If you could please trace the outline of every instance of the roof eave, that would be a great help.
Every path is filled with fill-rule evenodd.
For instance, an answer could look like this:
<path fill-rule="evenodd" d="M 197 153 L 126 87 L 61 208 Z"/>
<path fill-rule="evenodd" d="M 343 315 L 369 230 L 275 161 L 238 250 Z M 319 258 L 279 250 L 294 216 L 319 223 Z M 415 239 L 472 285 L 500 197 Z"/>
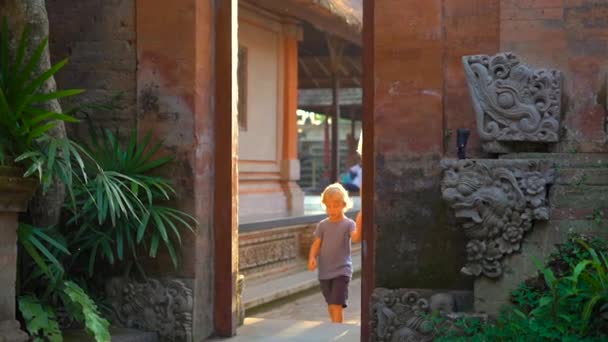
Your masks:
<path fill-rule="evenodd" d="M 319 29 L 330 33 L 359 46 L 362 46 L 362 42 L 361 29 L 360 25 L 352 24 L 348 23 L 345 19 L 333 13 L 328 9 L 314 2 L 305 3 L 301 1 L 285 0 L 245 0 L 251 3 L 265 9 L 276 13 L 282 15 L 294 17 L 308 22 Z"/>

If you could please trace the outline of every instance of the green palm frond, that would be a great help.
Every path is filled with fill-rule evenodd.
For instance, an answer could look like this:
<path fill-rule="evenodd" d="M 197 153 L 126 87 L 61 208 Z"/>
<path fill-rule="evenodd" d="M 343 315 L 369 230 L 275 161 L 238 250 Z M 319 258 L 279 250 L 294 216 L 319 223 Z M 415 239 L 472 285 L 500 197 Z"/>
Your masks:
<path fill-rule="evenodd" d="M 150 257 L 156 257 L 160 247 L 165 247 L 175 267 L 180 263 L 176 247 L 180 246 L 184 229 L 193 233 L 196 222 L 193 217 L 182 211 L 161 205 L 157 201 L 169 201 L 176 192 L 166 177 L 150 174 L 171 161 L 170 157 L 159 157 L 160 143 L 151 144 L 151 134 L 146 134 L 142 140 L 134 130 L 123 145 L 115 133 L 108 129 L 104 130 L 91 128 L 90 133 L 91 140 L 83 145 L 87 155 L 97 163 L 85 163 L 85 172 L 89 177 L 89 181 L 76 183 L 74 190 L 77 211 L 73 211 L 68 224 L 75 227 L 70 234 L 70 242 L 80 249 L 79 255 L 87 256 L 86 265 L 87 273 L 93 274 L 96 263 L 103 259 L 111 264 L 126 257 L 127 253 L 137 260 L 138 250 L 145 249 Z"/>
<path fill-rule="evenodd" d="M 83 91 L 76 89 L 55 91 L 48 93 L 42 92 L 43 85 L 47 82 L 61 69 L 65 66 L 68 60 L 63 60 L 51 66 L 48 70 L 38 71 L 43 55 L 48 43 L 47 39 L 42 40 L 33 50 L 32 54 L 27 57 L 25 52 L 30 44 L 29 28 L 25 29 L 18 43 L 16 53 L 11 53 L 8 24 L 5 18 L 3 22 L 0 43 L 0 133 L 3 138 L 0 142 L 0 163 L 7 163 L 9 158 L 15 158 L 26 153 L 39 150 L 38 140 L 45 137 L 56 125 L 58 121 L 71 122 L 77 122 L 75 118 L 67 114 L 44 110 L 40 107 L 45 102 L 79 94 Z M 19 161 L 29 161 L 24 158 Z M 25 166 L 30 169 L 31 164 Z"/>

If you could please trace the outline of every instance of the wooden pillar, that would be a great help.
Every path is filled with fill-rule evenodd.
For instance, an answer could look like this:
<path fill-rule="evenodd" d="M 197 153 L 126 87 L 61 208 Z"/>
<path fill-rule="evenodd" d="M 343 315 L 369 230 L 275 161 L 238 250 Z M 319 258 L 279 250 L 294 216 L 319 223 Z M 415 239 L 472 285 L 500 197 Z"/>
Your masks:
<path fill-rule="evenodd" d="M 300 36 L 300 28 L 292 24 L 285 24 L 285 31 L 288 33 L 284 40 L 284 60 L 285 65 L 284 70 L 284 87 L 283 138 L 281 173 L 281 182 L 287 203 L 288 210 L 294 215 L 304 215 L 304 194 L 297 182 L 300 178 L 300 162 L 298 158 L 297 106 L 298 96 L 298 40 Z"/>
<path fill-rule="evenodd" d="M 344 48 L 346 44 L 343 40 L 327 33 L 326 38 L 331 64 L 331 69 L 333 81 L 332 90 L 332 108 L 331 113 L 332 117 L 331 164 L 331 171 L 330 178 L 331 182 L 337 182 L 339 179 L 339 129 L 340 107 L 340 65 Z"/>
<path fill-rule="evenodd" d="M 340 107 L 340 97 L 339 99 L 340 81 L 338 76 L 334 74 L 332 93 L 332 107 L 331 116 L 332 120 L 331 129 L 331 170 L 330 179 L 332 183 L 339 181 L 339 129 Z"/>
<path fill-rule="evenodd" d="M 374 10 L 375 2 L 367 0 L 363 2 L 363 102 L 362 124 L 364 153 L 362 150 L 362 162 L 363 172 L 362 193 L 362 224 L 363 228 L 362 243 L 362 278 L 361 301 L 361 337 L 360 341 L 365 342 L 370 341 L 371 337 L 370 316 L 370 305 L 372 292 L 375 287 L 375 248 L 374 199 L 375 189 L 374 182 L 375 164 L 374 166 L 375 154 L 374 140 L 375 130 L 374 124 L 375 72 L 374 68 L 375 50 L 374 31 L 375 21 Z"/>
<path fill-rule="evenodd" d="M 238 269 L 238 211 L 237 134 L 238 130 L 237 115 L 237 96 L 238 92 L 236 76 L 237 58 L 237 0 L 216 0 L 215 76 L 216 126 L 215 155 L 216 173 L 214 203 L 215 260 L 214 279 L 214 321 L 215 335 L 222 337 L 230 337 L 236 334 L 237 321 L 236 292 Z"/>
<path fill-rule="evenodd" d="M 298 103 L 298 41 L 296 37 L 288 36 L 285 39 L 285 76 L 284 91 L 284 119 L 283 150 L 282 152 L 284 160 L 297 160 L 298 156 L 297 143 L 298 143 L 297 126 L 297 115 L 296 115 Z"/>

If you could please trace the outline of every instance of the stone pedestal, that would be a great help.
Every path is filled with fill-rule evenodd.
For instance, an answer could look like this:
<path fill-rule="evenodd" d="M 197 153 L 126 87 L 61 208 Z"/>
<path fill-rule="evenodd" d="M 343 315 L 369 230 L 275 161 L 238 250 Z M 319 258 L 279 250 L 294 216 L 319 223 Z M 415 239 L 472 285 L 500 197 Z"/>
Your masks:
<path fill-rule="evenodd" d="M 296 159 L 291 159 L 289 160 L 283 160 L 281 166 L 281 176 L 283 183 L 283 188 L 287 201 L 288 210 L 294 215 L 304 215 L 304 197 L 305 195 L 297 183 L 300 178 L 300 161 Z"/>
<path fill-rule="evenodd" d="M 19 324 L 15 319 L 15 284 L 16 280 L 17 240 L 18 212 L 26 210 L 28 202 L 37 186 L 37 182 L 32 179 L 23 179 L 22 170 L 16 168 L 0 167 L 0 271 L 0 286 L 1 290 L 0 295 L 0 342 L 19 342 L 28 340 L 28 335 L 19 329 Z"/>

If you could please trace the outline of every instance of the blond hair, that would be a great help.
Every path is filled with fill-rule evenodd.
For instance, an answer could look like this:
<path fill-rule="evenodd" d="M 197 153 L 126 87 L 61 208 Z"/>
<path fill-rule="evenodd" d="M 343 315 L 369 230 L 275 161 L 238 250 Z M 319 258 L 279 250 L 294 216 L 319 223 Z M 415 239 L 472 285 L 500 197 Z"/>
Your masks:
<path fill-rule="evenodd" d="M 331 197 L 340 196 L 343 201 L 345 205 L 344 211 L 350 210 L 353 206 L 353 203 L 346 189 L 339 183 L 335 183 L 326 187 L 321 196 L 321 204 L 324 209 L 326 209 L 326 200 Z"/>

